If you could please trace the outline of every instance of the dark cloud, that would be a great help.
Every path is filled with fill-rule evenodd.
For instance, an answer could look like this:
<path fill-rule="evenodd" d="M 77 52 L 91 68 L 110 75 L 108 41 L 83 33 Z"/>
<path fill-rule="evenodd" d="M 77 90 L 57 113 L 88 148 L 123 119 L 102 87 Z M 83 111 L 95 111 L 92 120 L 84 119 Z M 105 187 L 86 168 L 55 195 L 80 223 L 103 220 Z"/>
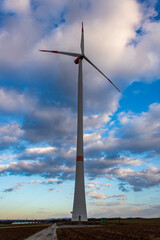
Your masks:
<path fill-rule="evenodd" d="M 42 141 L 46 141 L 58 143 L 59 141 L 64 142 L 68 140 L 72 141 L 73 134 L 75 134 L 76 126 L 76 122 L 75 117 L 68 109 L 60 108 L 56 108 L 50 107 L 52 108 L 38 109 L 31 113 L 29 117 L 26 118 L 24 123 L 23 128 L 25 132 L 24 137 L 29 140 L 32 141 L 38 142 Z"/>
<path fill-rule="evenodd" d="M 50 159 L 45 159 L 45 161 L 26 161 L 22 160 L 18 162 L 12 162 L 9 166 L 7 165 L 3 165 L 0 167 L 1 173 L 1 174 L 5 173 L 9 173 L 11 175 L 22 175 L 27 176 L 38 175 L 42 176 L 46 178 L 57 178 L 60 180 L 62 180 L 73 179 L 74 175 L 74 171 L 75 171 L 74 167 L 69 167 L 64 164 L 63 164 L 62 160 L 60 163 L 60 158 L 48 158 Z"/>
<path fill-rule="evenodd" d="M 18 123 L 14 122 L 10 124 L 9 123 L 7 124 L 1 124 L 0 127 L 0 144 L 1 150 L 4 148 L 8 148 L 10 146 L 14 146 L 18 143 L 19 143 L 23 136 L 23 130 L 22 130 L 20 125 Z"/>

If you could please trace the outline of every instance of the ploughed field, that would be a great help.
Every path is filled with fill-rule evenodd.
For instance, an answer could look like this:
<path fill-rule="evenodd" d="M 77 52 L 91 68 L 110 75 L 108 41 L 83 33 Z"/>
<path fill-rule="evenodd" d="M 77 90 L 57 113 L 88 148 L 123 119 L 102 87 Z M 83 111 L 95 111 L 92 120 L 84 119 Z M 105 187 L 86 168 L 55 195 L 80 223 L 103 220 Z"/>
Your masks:
<path fill-rule="evenodd" d="M 29 224 L 31 225 L 23 225 L 17 226 L 16 225 L 4 226 L 6 225 L 0 226 L 0 240 L 23 240 L 28 237 L 44 229 L 45 228 L 51 226 L 47 224 L 41 224 L 35 225 Z"/>
<path fill-rule="evenodd" d="M 141 220 L 137 221 L 131 220 L 133 221 L 120 220 L 122 221 L 113 222 L 109 222 L 102 226 L 103 227 L 98 227 L 86 228 L 88 227 L 80 228 L 62 228 L 57 230 L 58 238 L 60 240 L 160 240 L 160 220 Z"/>

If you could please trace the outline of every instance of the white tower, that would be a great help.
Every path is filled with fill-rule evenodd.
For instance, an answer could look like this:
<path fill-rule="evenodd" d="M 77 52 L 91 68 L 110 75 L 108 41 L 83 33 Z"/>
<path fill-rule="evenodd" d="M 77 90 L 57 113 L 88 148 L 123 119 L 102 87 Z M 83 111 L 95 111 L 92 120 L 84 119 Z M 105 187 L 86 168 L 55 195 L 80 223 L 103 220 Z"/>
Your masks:
<path fill-rule="evenodd" d="M 80 220 L 83 221 L 87 221 L 86 203 L 85 196 L 85 192 L 84 175 L 83 146 L 83 87 L 82 68 L 82 61 L 83 60 L 79 59 L 79 65 L 78 84 L 78 104 L 77 133 L 77 147 L 76 166 L 75 186 L 74 199 L 72 217 L 72 221 L 76 221 Z"/>

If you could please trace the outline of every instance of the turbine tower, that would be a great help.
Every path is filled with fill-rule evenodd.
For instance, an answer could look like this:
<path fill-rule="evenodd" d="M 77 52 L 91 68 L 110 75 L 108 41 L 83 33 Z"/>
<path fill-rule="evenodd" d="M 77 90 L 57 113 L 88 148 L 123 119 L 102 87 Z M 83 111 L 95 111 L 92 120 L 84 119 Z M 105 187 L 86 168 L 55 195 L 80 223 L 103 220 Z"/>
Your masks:
<path fill-rule="evenodd" d="M 81 53 L 75 53 L 59 51 L 49 50 L 39 50 L 42 52 L 46 52 L 60 54 L 66 55 L 74 57 L 78 57 L 74 60 L 74 63 L 79 65 L 78 76 L 78 107 L 77 128 L 77 144 L 76 163 L 76 167 L 75 186 L 74 199 L 72 217 L 72 221 L 87 221 L 87 215 L 86 206 L 85 193 L 84 174 L 84 170 L 83 143 L 83 85 L 82 64 L 82 60 L 84 59 L 88 62 L 106 78 L 116 89 L 120 92 L 120 91 L 109 78 L 102 73 L 85 55 L 84 52 L 84 34 L 83 23 L 82 23 L 81 44 L 80 43 Z"/>

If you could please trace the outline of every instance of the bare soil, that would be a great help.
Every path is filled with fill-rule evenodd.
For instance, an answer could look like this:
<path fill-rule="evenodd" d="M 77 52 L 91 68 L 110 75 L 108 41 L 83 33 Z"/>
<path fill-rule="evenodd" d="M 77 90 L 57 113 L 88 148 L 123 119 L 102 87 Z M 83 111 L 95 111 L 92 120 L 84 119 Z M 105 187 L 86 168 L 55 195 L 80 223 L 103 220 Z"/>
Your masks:
<path fill-rule="evenodd" d="M 60 240 L 160 240 L 160 221 L 133 221 L 129 222 L 125 221 L 123 222 L 115 222 L 109 223 L 109 222 L 101 227 L 91 228 L 83 227 L 85 228 L 65 228 L 59 229 L 57 230 L 58 238 Z"/>
<path fill-rule="evenodd" d="M 14 226 L 0 227 L 0 240 L 23 240 L 28 237 L 40 231 L 49 226 L 48 224 L 42 224 L 40 225 L 29 225 L 23 226 L 25 225 L 18 226 Z"/>

